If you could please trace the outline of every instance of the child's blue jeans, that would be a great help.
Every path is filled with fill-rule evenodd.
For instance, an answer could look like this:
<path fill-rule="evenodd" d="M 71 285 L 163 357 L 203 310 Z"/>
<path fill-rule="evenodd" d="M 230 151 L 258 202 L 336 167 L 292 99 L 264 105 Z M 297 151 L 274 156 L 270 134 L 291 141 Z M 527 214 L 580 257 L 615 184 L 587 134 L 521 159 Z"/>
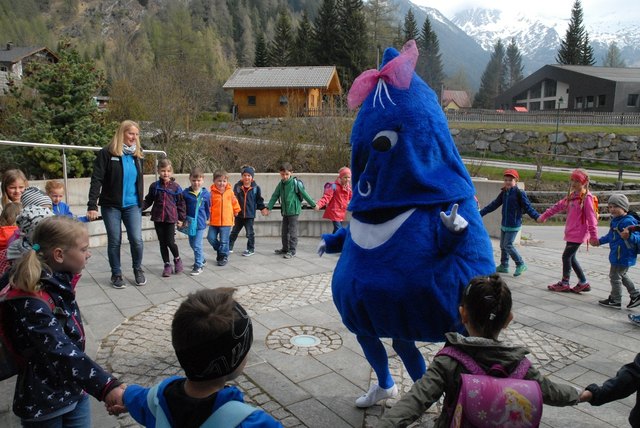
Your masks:
<path fill-rule="evenodd" d="M 229 253 L 229 239 L 231 228 L 231 226 L 210 226 L 208 231 L 207 238 L 208 242 L 212 245 L 213 249 L 217 252 L 218 258 L 219 261 L 221 257 L 228 257 Z"/>
<path fill-rule="evenodd" d="M 193 250 L 194 254 L 194 262 L 196 267 L 202 267 L 204 263 L 203 240 L 206 229 L 200 229 L 196 231 L 196 236 L 188 236 L 190 246 Z"/>
<path fill-rule="evenodd" d="M 509 262 L 509 256 L 513 259 L 517 267 L 525 263 L 522 258 L 514 246 L 514 242 L 517 235 L 519 231 L 501 231 L 500 247 L 501 251 L 501 265 L 508 268 Z"/>

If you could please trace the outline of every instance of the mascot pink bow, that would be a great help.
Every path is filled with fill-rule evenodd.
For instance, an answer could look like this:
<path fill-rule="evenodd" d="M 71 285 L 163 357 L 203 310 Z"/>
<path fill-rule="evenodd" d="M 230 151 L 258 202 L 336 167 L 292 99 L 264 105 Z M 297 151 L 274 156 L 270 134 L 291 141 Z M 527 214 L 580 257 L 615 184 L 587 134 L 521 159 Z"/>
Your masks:
<path fill-rule="evenodd" d="M 418 58 L 418 51 L 416 45 L 415 40 L 410 40 L 405 43 L 399 56 L 389 62 L 379 71 L 375 69 L 368 70 L 360 74 L 355 80 L 348 94 L 348 105 L 350 109 L 354 109 L 360 105 L 377 85 L 376 94 L 381 91 L 381 85 L 389 84 L 396 88 L 403 89 L 409 88 Z"/>

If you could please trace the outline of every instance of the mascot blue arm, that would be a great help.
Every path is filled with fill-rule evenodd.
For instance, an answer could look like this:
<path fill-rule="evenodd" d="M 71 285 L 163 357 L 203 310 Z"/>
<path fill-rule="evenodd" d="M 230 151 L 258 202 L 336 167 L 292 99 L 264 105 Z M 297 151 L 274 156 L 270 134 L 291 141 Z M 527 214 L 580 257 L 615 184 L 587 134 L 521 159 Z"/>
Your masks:
<path fill-rule="evenodd" d="M 322 235 L 326 252 L 341 252 L 332 279 L 333 299 L 345 325 L 355 334 L 378 378 L 366 394 L 356 400 L 356 406 L 367 407 L 398 393 L 388 367 L 388 356 L 379 338 L 392 338 L 393 346 L 414 381 L 424 374 L 427 366 L 413 341 L 443 341 L 445 332 L 462 330 L 458 308 L 463 290 L 474 276 L 491 274 L 495 271 L 491 243 L 483 225 L 474 198 L 475 190 L 451 137 L 446 119 L 435 94 L 414 72 L 417 51 L 414 41 L 409 41 L 401 54 L 391 47 L 385 51 L 381 70 L 368 70 L 357 78 L 349 94 L 350 106 L 362 104 L 351 133 L 353 197 L 348 207 L 353 216 L 349 226 L 334 235 Z"/>

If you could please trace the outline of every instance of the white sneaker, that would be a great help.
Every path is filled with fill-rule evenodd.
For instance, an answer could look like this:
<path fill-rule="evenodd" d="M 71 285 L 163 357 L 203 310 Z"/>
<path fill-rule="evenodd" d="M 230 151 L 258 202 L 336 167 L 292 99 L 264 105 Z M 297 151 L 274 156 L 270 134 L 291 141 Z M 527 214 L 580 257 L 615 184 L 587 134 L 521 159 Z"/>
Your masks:
<path fill-rule="evenodd" d="M 368 392 L 357 399 L 355 405 L 360 408 L 365 408 L 370 407 L 374 405 L 378 402 L 384 399 L 393 398 L 398 395 L 398 390 L 395 384 L 391 387 L 387 389 L 383 389 L 375 382 L 370 388 Z"/>

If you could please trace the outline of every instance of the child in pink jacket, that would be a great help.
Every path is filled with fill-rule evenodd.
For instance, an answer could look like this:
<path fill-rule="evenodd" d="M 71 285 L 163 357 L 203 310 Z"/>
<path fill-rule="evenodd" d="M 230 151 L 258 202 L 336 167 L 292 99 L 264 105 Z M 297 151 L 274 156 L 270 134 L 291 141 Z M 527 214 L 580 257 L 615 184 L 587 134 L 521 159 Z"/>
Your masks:
<path fill-rule="evenodd" d="M 597 217 L 595 212 L 594 197 L 589 191 L 589 177 L 584 169 L 577 169 L 572 172 L 570 180 L 570 188 L 567 196 L 548 209 L 536 220 L 541 223 L 556 214 L 567 211 L 564 239 L 566 244 L 562 257 L 563 270 L 561 281 L 548 286 L 549 291 L 564 292 L 572 291 L 577 293 L 590 291 L 591 288 L 577 259 L 576 254 L 581 244 L 589 240 L 597 240 Z M 571 268 L 575 271 L 579 281 L 572 289 L 569 283 Z"/>
<path fill-rule="evenodd" d="M 351 177 L 351 170 L 347 167 L 342 167 L 339 171 L 339 176 L 334 183 L 326 183 L 324 193 L 321 199 L 317 201 L 314 210 L 319 211 L 322 207 L 326 207 L 323 217 L 332 221 L 334 227 L 333 232 L 334 233 L 341 228 L 346 215 L 346 210 L 352 195 L 352 191 L 350 183 Z"/>

